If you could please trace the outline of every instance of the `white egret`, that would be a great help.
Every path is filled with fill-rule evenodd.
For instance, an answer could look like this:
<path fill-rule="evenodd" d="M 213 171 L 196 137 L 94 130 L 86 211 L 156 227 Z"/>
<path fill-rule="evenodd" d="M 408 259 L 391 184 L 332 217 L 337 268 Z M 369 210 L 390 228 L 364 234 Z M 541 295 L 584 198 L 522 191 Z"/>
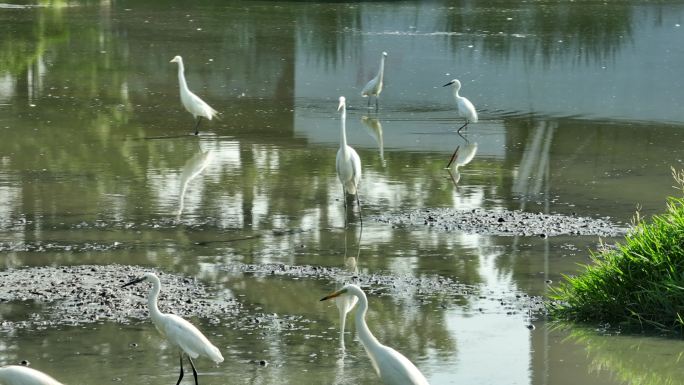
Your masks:
<path fill-rule="evenodd" d="M 379 376 L 384 384 L 389 385 L 429 385 L 427 380 L 417 367 L 408 359 L 403 355 L 392 348 L 384 345 L 379 342 L 371 332 L 366 323 L 365 318 L 368 308 L 368 303 L 367 298 L 363 290 L 355 284 L 349 284 L 329 295 L 322 298 L 321 301 L 342 296 L 355 296 L 358 300 L 358 304 L 355 316 L 355 321 L 358 335 L 367 353 L 376 372 Z"/>
<path fill-rule="evenodd" d="M 0 384 L 7 385 L 63 385 L 63 384 L 44 373 L 24 366 L 14 365 L 10 365 L 8 366 L 0 367 Z"/>
<path fill-rule="evenodd" d="M 465 122 L 457 131 L 458 133 L 471 122 L 476 123 L 478 120 L 478 116 L 474 106 L 468 99 L 459 95 L 459 91 L 461 87 L 461 83 L 458 79 L 454 79 L 442 87 L 451 86 L 453 87 L 454 96 L 456 100 L 458 112 L 459 116 L 465 118 Z"/>
<path fill-rule="evenodd" d="M 378 108 L 378 99 L 381 92 L 382 92 L 383 86 L 384 69 L 385 59 L 387 56 L 387 52 L 382 52 L 381 57 L 379 70 L 376 76 L 367 83 L 363 88 L 361 93 L 362 97 L 368 97 L 368 106 L 370 106 L 370 97 L 375 95 L 376 99 L 376 111 Z"/>
<path fill-rule="evenodd" d="M 355 195 L 359 211 L 359 216 L 362 224 L 361 209 L 358 192 L 358 187 L 361 176 L 361 161 L 359 156 L 353 148 L 347 145 L 346 130 L 346 100 L 344 96 L 339 96 L 339 102 L 338 111 L 341 111 L 340 142 L 340 147 L 337 153 L 336 160 L 336 169 L 338 177 L 343 187 L 343 199 L 345 207 L 345 220 L 346 222 L 347 194 Z"/>
<path fill-rule="evenodd" d="M 213 345 L 196 327 L 189 322 L 178 316 L 173 314 L 165 314 L 160 311 L 157 305 L 161 284 L 159 278 L 153 273 L 145 273 L 140 277 L 130 282 L 123 285 L 121 288 L 145 281 L 152 283 L 152 287 L 149 292 L 148 299 L 148 306 L 151 318 L 158 331 L 174 345 L 179 348 L 180 364 L 180 375 L 176 385 L 178 385 L 184 376 L 183 365 L 183 353 L 187 356 L 192 368 L 195 384 L 198 385 L 197 373 L 192 359 L 202 355 L 206 356 L 218 364 L 224 360 L 218 348 Z"/>
<path fill-rule="evenodd" d="M 204 117 L 210 120 L 218 113 L 205 102 L 192 92 L 188 88 L 184 73 L 184 66 L 182 56 L 176 56 L 169 62 L 178 63 L 178 75 L 180 90 L 180 95 L 181 101 L 186 110 L 191 113 L 196 120 L 195 131 L 195 135 L 198 135 L 198 130 L 202 117 Z"/>

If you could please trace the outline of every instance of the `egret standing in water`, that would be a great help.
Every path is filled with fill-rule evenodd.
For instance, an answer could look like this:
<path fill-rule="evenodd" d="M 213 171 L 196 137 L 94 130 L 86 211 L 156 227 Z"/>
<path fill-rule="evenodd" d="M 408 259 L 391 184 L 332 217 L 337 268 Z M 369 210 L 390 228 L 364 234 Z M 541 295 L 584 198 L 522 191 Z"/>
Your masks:
<path fill-rule="evenodd" d="M 346 129 L 346 101 L 344 96 L 339 96 L 339 102 L 338 111 L 341 111 L 340 142 L 340 147 L 337 153 L 336 160 L 336 169 L 338 177 L 343 187 L 343 199 L 345 207 L 345 224 L 346 222 L 347 194 L 355 195 L 359 211 L 360 222 L 362 223 L 361 207 L 358 192 L 358 187 L 361 176 L 361 163 L 360 158 L 356 151 L 347 144 Z"/>
<path fill-rule="evenodd" d="M 25 366 L 11 365 L 10 366 L 0 367 L 0 384 L 7 385 L 64 385 L 48 375 L 37 370 L 32 369 Z"/>
<path fill-rule="evenodd" d="M 210 120 L 218 113 L 205 102 L 192 92 L 188 88 L 184 73 L 184 66 L 182 56 L 176 56 L 169 62 L 178 63 L 178 75 L 180 90 L 180 95 L 181 101 L 186 110 L 191 113 L 196 120 L 195 131 L 195 135 L 198 135 L 198 130 L 202 117 L 204 117 Z"/>
<path fill-rule="evenodd" d="M 366 323 L 365 318 L 368 308 L 368 300 L 363 290 L 355 284 L 348 284 L 341 289 L 321 299 L 321 301 L 342 296 L 353 296 L 359 299 L 355 316 L 355 320 L 358 336 L 362 343 L 367 353 L 376 372 L 379 376 L 384 384 L 389 385 L 429 385 L 428 381 L 416 366 L 408 359 L 403 355 L 392 348 L 384 345 L 379 342 L 371 332 Z"/>
<path fill-rule="evenodd" d="M 383 87 L 383 83 L 384 69 L 385 59 L 387 56 L 387 52 L 382 52 L 379 70 L 376 76 L 367 83 L 362 90 L 361 97 L 368 97 L 368 105 L 370 108 L 370 102 L 371 96 L 375 96 L 376 108 L 376 112 L 378 108 L 378 100 L 379 96 L 382 91 Z"/>
<path fill-rule="evenodd" d="M 140 277 L 130 282 L 123 285 L 122 288 L 145 281 L 152 283 L 152 287 L 148 296 L 148 306 L 151 318 L 158 331 L 174 345 L 179 348 L 180 362 L 180 375 L 176 385 L 179 385 L 184 375 L 183 366 L 183 353 L 187 356 L 192 368 L 195 384 L 198 385 L 197 373 L 192 359 L 202 355 L 206 356 L 218 364 L 224 360 L 218 348 L 213 345 L 196 327 L 189 322 L 178 316 L 173 314 L 165 314 L 160 311 L 157 304 L 161 284 L 159 278 L 153 273 L 145 273 Z"/>
<path fill-rule="evenodd" d="M 459 91 L 461 87 L 461 83 L 458 79 L 454 79 L 442 87 L 451 86 L 453 87 L 454 96 L 456 100 L 458 112 L 459 116 L 465 118 L 465 122 L 457 131 L 458 133 L 471 122 L 476 123 L 478 120 L 478 116 L 474 106 L 468 99 L 459 95 Z"/>

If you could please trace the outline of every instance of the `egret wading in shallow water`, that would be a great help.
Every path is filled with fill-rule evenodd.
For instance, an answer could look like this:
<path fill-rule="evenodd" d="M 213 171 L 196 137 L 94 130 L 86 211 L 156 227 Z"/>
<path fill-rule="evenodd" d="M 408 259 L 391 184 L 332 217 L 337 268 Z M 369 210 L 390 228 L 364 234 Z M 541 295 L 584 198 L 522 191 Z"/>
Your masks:
<path fill-rule="evenodd" d="M 458 133 L 471 122 L 476 123 L 478 120 L 478 116 L 474 106 L 468 99 L 459 95 L 459 91 L 461 87 L 461 83 L 458 79 L 454 79 L 442 87 L 450 86 L 454 87 L 453 88 L 454 96 L 456 100 L 458 112 L 459 116 L 465 118 L 465 122 L 457 131 Z"/>
<path fill-rule="evenodd" d="M 387 52 L 382 52 L 379 70 L 376 76 L 367 83 L 363 88 L 361 93 L 362 97 L 368 97 L 368 106 L 370 107 L 371 96 L 375 96 L 376 110 L 377 112 L 378 106 L 378 102 L 379 96 L 382 91 L 383 87 L 383 83 L 384 69 L 385 59 L 387 56 Z"/>
<path fill-rule="evenodd" d="M 345 207 L 345 224 L 346 222 L 347 194 L 355 195 L 359 211 L 359 217 L 362 225 L 362 215 L 358 192 L 358 187 L 361 176 L 361 163 L 360 158 L 356 151 L 351 147 L 347 145 L 346 130 L 346 100 L 344 96 L 339 96 L 339 102 L 338 111 L 341 111 L 340 142 L 340 147 L 337 153 L 336 160 L 336 171 L 343 188 L 343 199 Z"/>
<path fill-rule="evenodd" d="M 158 331 L 174 345 L 179 348 L 180 362 L 180 375 L 176 385 L 179 385 L 184 375 L 183 366 L 183 353 L 187 356 L 192 368 L 195 384 L 198 385 L 197 373 L 192 359 L 204 355 L 218 364 L 224 360 L 218 348 L 213 345 L 198 329 L 189 322 L 178 316 L 173 314 L 165 314 L 160 311 L 157 304 L 161 284 L 159 279 L 154 273 L 145 273 L 140 277 L 130 282 L 123 285 L 122 288 L 145 281 L 152 283 L 152 287 L 149 292 L 148 299 L 148 306 L 151 318 Z"/>
<path fill-rule="evenodd" d="M 192 92 L 188 88 L 184 73 L 184 66 L 182 56 L 176 56 L 169 62 L 178 63 L 178 75 L 180 90 L 180 95 L 181 101 L 186 110 L 191 113 L 196 120 L 195 129 L 195 135 L 198 135 L 198 130 L 202 117 L 204 117 L 210 120 L 218 113 L 205 102 Z"/>
<path fill-rule="evenodd" d="M 5 385 L 63 385 L 63 384 L 51 377 L 37 370 L 32 369 L 25 366 L 11 365 L 10 366 L 0 367 L 0 384 Z"/>
<path fill-rule="evenodd" d="M 358 336 L 362 343 L 367 353 L 376 372 L 379 376 L 384 384 L 389 385 L 429 385 L 428 381 L 420 371 L 413 363 L 400 353 L 393 349 L 380 343 L 371 332 L 366 323 L 365 318 L 368 308 L 368 303 L 367 298 L 363 290 L 355 284 L 348 284 L 341 289 L 321 299 L 321 301 L 342 296 L 354 296 L 359 299 L 355 316 L 355 320 Z"/>

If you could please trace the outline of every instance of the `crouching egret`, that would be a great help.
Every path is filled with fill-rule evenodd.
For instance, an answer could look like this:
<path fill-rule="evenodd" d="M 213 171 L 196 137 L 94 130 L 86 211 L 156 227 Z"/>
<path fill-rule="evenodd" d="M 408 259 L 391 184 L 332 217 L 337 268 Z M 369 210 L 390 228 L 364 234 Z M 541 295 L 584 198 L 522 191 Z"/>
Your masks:
<path fill-rule="evenodd" d="M 202 117 L 204 117 L 210 120 L 218 113 L 205 102 L 192 92 L 189 89 L 184 74 L 184 66 L 182 56 L 176 56 L 169 62 L 178 63 L 178 75 L 180 90 L 180 95 L 181 101 L 186 110 L 191 113 L 196 120 L 195 131 L 195 135 L 198 135 L 198 130 Z"/>
<path fill-rule="evenodd" d="M 198 329 L 189 322 L 178 316 L 173 314 L 165 314 L 160 311 L 157 304 L 161 284 L 159 278 L 153 273 L 145 273 L 140 277 L 130 282 L 123 285 L 122 288 L 145 281 L 152 283 L 152 287 L 149 292 L 148 299 L 148 306 L 151 318 L 158 331 L 174 345 L 179 348 L 180 364 L 180 374 L 176 385 L 179 385 L 184 375 L 183 366 L 183 353 L 187 356 L 192 368 L 195 384 L 198 385 L 197 373 L 192 359 L 202 355 L 206 356 L 218 364 L 224 360 L 218 348 L 213 345 Z"/>
<path fill-rule="evenodd" d="M 459 116 L 465 118 L 465 122 L 457 131 L 458 133 L 471 122 L 476 123 L 478 120 L 478 116 L 474 106 L 468 99 L 459 95 L 459 91 L 461 87 L 461 83 L 458 79 L 454 79 L 442 87 L 451 86 L 453 87 L 454 96 L 456 100 L 458 112 Z"/>
<path fill-rule="evenodd" d="M 336 160 L 336 169 L 338 177 L 343 187 L 343 199 L 345 207 L 345 224 L 346 222 L 347 194 L 355 195 L 359 211 L 359 216 L 362 224 L 361 209 L 358 192 L 358 187 L 361 176 L 361 161 L 359 156 L 353 148 L 347 145 L 346 130 L 346 100 L 344 96 L 339 96 L 339 102 L 338 111 L 341 111 L 340 142 L 340 147 L 337 153 Z"/>
<path fill-rule="evenodd" d="M 358 300 L 358 304 L 355 316 L 355 321 L 358 335 L 367 353 L 376 372 L 379 376 L 384 384 L 389 385 L 429 385 L 428 381 L 416 366 L 402 354 L 391 348 L 380 343 L 371 332 L 366 323 L 365 318 L 368 308 L 368 303 L 367 298 L 363 290 L 355 284 L 348 284 L 341 289 L 332 293 L 322 298 L 321 301 L 342 296 L 355 296 Z"/>
<path fill-rule="evenodd" d="M 32 369 L 25 366 L 9 365 L 10 366 L 0 367 L 0 384 L 7 385 L 61 385 L 63 384 L 48 375 L 37 370 Z"/>
<path fill-rule="evenodd" d="M 368 97 L 368 106 L 370 106 L 370 102 L 371 96 L 375 96 L 376 110 L 378 109 L 378 100 L 379 96 L 382 91 L 383 87 L 383 83 L 384 69 L 385 59 L 387 56 L 387 52 L 382 52 L 379 70 L 376 76 L 367 83 L 362 90 L 361 97 Z"/>

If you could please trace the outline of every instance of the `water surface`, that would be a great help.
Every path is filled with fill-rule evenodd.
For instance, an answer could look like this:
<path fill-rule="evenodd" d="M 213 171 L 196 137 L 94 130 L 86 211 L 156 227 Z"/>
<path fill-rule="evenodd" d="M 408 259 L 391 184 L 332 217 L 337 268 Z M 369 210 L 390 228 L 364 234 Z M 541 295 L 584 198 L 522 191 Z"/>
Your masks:
<path fill-rule="evenodd" d="M 368 220 L 373 214 L 427 207 L 510 209 L 604 217 L 627 224 L 638 207 L 645 216 L 662 211 L 666 195 L 675 194 L 669 167 L 681 167 L 684 118 L 679 96 L 683 83 L 682 5 L 675 2 L 497 2 L 310 3 L 258 2 L 53 2 L 37 7 L 3 6 L 0 12 L 0 197 L 0 247 L 2 268 L 95 263 L 137 264 L 198 277 L 219 295 L 237 297 L 249 312 L 304 316 L 307 328 L 260 327 L 249 333 L 236 332 L 227 318 L 218 326 L 194 319 L 222 350 L 227 361 L 218 366 L 198 359 L 203 383 L 369 384 L 378 382 L 359 342 L 347 334 L 345 356 L 339 352 L 337 307 L 317 300 L 335 288 L 335 282 L 226 273 L 219 268 L 237 262 L 340 267 L 360 243 L 358 269 L 366 273 L 447 277 L 478 288 L 486 297 L 442 298 L 438 293 L 426 300 L 410 290 L 400 297 L 372 296 L 368 323 L 380 339 L 410 357 L 434 384 L 681 384 L 680 342 L 648 337 L 612 336 L 581 328 L 555 329 L 524 312 L 508 311 L 490 299 L 499 295 L 542 295 L 563 274 L 574 273 L 599 241 L 597 237 L 500 237 L 392 227 Z M 69 384 L 110 382 L 168 384 L 177 379 L 176 353 L 162 342 L 150 322 L 130 325 L 109 324 L 2 332 L 0 365 L 25 360 Z M 348 99 L 347 137 L 363 159 L 362 200 L 366 224 L 360 241 L 355 213 L 347 230 L 334 161 L 339 139 L 338 96 Z M 193 118 L 180 105 L 175 65 L 167 62 L 177 54 L 184 56 L 189 87 L 221 113 L 220 119 L 202 123 L 199 137 L 192 136 Z M 460 126 L 451 92 L 441 86 L 453 78 L 461 79 L 463 92 L 477 107 L 481 119 L 458 136 L 453 131 Z M 381 51 L 389 52 L 379 111 L 368 110 L 359 90 L 376 73 Z M 475 157 L 450 175 L 444 168 L 452 151 L 477 143 Z M 30 305 L 0 304 L 1 319 L 16 320 L 28 316 Z"/>

